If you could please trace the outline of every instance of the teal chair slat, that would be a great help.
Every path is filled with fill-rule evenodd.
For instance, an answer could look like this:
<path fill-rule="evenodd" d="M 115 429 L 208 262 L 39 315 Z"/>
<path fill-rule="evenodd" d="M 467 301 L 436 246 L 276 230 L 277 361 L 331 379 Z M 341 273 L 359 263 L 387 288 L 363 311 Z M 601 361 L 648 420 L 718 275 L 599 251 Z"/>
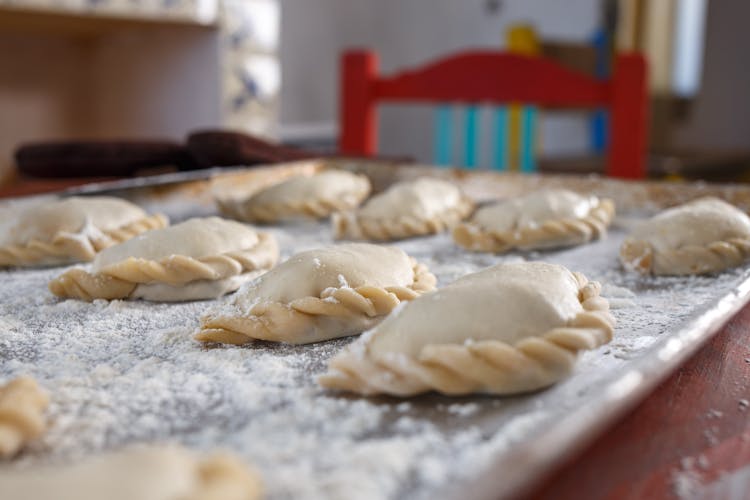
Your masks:
<path fill-rule="evenodd" d="M 494 109 L 494 122 L 493 126 L 494 136 L 494 145 L 492 163 L 492 168 L 498 170 L 507 170 L 508 166 L 508 161 L 507 157 L 508 153 L 508 112 L 507 107 L 498 107 Z"/>
<path fill-rule="evenodd" d="M 521 136 L 521 149 L 520 168 L 521 172 L 528 173 L 536 171 L 535 144 L 535 134 L 537 110 L 534 106 L 523 106 L 522 111 Z"/>
<path fill-rule="evenodd" d="M 451 165 L 452 161 L 452 147 L 453 125 L 452 108 L 447 105 L 437 107 L 435 111 L 434 124 L 434 140 L 433 145 L 434 149 L 433 153 L 434 159 L 436 165 L 445 166 Z"/>
<path fill-rule="evenodd" d="M 465 109 L 464 148 L 464 164 L 467 169 L 476 169 L 478 162 L 479 140 L 478 132 L 479 122 L 479 108 L 476 106 L 470 106 Z"/>

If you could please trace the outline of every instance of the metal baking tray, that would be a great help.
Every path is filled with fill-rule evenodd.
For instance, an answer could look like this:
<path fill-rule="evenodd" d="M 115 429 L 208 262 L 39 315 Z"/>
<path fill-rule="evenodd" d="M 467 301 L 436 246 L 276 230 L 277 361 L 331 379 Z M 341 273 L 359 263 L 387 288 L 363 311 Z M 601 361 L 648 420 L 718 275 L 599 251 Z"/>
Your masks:
<path fill-rule="evenodd" d="M 200 449 L 229 448 L 260 469 L 270 498 L 505 498 L 520 495 L 572 454 L 597 437 L 672 372 L 750 300 L 750 272 L 742 268 L 711 277 L 643 278 L 622 271 L 616 258 L 619 243 L 632 225 L 657 210 L 707 194 L 722 197 L 747 211 L 750 207 L 750 187 L 691 183 L 629 182 L 593 177 L 519 175 L 358 161 L 331 160 L 249 169 L 200 171 L 86 186 L 64 194 L 110 194 L 127 198 L 152 211 L 164 212 L 175 221 L 216 213 L 215 196 L 226 202 L 283 177 L 324 168 L 341 168 L 368 174 L 377 191 L 400 179 L 428 175 L 448 178 L 480 201 L 516 195 L 539 187 L 560 186 L 615 199 L 619 215 L 605 240 L 572 249 L 496 256 L 463 252 L 445 234 L 395 243 L 432 269 L 442 286 L 465 273 L 502 261 L 524 259 L 557 262 L 602 282 L 618 323 L 613 343 L 583 355 L 572 377 L 546 390 L 513 398 L 481 396 L 452 398 L 432 394 L 406 400 L 390 398 L 361 398 L 322 391 L 315 385 L 314 376 L 325 369 L 325 360 L 351 340 L 343 339 L 306 346 L 281 346 L 261 342 L 247 347 L 204 347 L 190 340 L 199 315 L 212 301 L 165 305 L 141 302 L 81 303 L 59 301 L 46 294 L 45 283 L 62 269 L 3 271 L 0 283 L 0 380 L 25 372 L 37 377 L 51 393 L 50 430 L 22 456 L 19 465 L 64 461 L 135 442 L 172 440 Z M 283 259 L 296 251 L 332 243 L 327 222 L 297 222 L 264 228 L 279 237 Z M 151 389 L 141 392 L 138 380 Z"/>

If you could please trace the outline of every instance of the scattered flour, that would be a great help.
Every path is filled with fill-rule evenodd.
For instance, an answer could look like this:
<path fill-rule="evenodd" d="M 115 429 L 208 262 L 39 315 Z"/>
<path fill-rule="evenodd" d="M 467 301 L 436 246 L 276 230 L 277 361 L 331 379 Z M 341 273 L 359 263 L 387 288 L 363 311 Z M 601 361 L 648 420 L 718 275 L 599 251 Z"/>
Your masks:
<path fill-rule="evenodd" d="M 614 229 L 606 240 L 573 249 L 535 254 L 537 258 L 566 265 L 604 283 L 605 296 L 632 302 L 632 306 L 613 310 L 618 323 L 613 343 L 582 355 L 574 376 L 550 389 L 527 396 L 496 398 L 483 396 L 455 399 L 431 394 L 405 401 L 389 398 L 361 398 L 322 391 L 313 378 L 324 371 L 326 361 L 351 341 L 347 338 L 301 347 L 260 342 L 246 346 L 203 346 L 191 338 L 205 309 L 225 300 L 171 304 L 101 300 L 90 303 L 56 300 L 47 291 L 47 282 L 63 269 L 0 271 L 0 382 L 21 374 L 31 374 L 51 393 L 50 430 L 22 455 L 19 465 L 46 462 L 62 462 L 137 442 L 176 441 L 197 449 L 227 448 L 239 454 L 262 471 L 269 498 L 428 498 L 447 490 L 447 485 L 468 484 L 497 457 L 535 439 L 536 435 L 592 402 L 598 390 L 622 376 L 632 358 L 639 357 L 696 310 L 739 284 L 740 273 L 727 273 L 717 277 L 645 279 L 622 272 L 617 263 L 617 249 L 624 234 Z M 499 262 L 516 261 L 529 255 L 498 256 L 466 253 L 455 246 L 447 235 L 403 241 L 397 245 L 431 267 L 442 286 L 465 274 Z M 283 257 L 331 242 L 329 225 L 310 223 L 268 229 L 278 237 Z M 675 491 L 686 491 L 695 482 L 685 472 L 675 480 Z M 169 213 L 176 223 L 181 214 Z"/>

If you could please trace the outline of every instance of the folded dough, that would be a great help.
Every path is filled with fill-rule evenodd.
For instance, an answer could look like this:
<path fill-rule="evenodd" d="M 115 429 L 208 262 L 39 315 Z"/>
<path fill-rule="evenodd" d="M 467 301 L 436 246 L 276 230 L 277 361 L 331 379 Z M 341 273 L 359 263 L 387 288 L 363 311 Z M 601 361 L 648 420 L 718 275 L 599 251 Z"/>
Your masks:
<path fill-rule="evenodd" d="M 0 459 L 12 457 L 29 441 L 41 435 L 46 425 L 44 414 L 49 402 L 49 398 L 31 377 L 19 377 L 0 387 Z M 6 497 L 0 494 L 0 498 L 15 498 L 13 497 Z"/>
<path fill-rule="evenodd" d="M 614 321 L 608 310 L 608 302 L 599 296 L 600 285 L 559 265 L 532 262 L 497 265 L 464 277 L 450 285 L 412 301 L 358 339 L 329 362 L 329 372 L 319 378 L 320 385 L 330 388 L 368 394 L 382 393 L 400 396 L 409 396 L 432 390 L 451 395 L 475 393 L 512 394 L 536 390 L 553 384 L 571 372 L 579 350 L 592 349 L 612 340 Z"/>
<path fill-rule="evenodd" d="M 164 215 L 150 216 L 137 206 L 124 200 L 110 197 L 72 197 L 65 199 L 41 203 L 15 213 L 15 223 L 3 225 L 4 232 L 0 236 L 0 266 L 38 266 L 88 261 L 92 260 L 99 251 L 129 239 L 145 231 L 164 227 L 169 223 Z"/>
<path fill-rule="evenodd" d="M 342 239 L 385 241 L 439 233 L 457 224 L 473 211 L 474 203 L 461 192 L 459 188 L 444 180 L 424 177 L 395 184 L 386 191 L 373 197 L 355 212 L 334 214 L 332 220 L 335 238 Z"/>
<path fill-rule="evenodd" d="M 230 215 L 239 219 L 254 222 L 272 223 L 283 220 L 303 217 L 312 218 L 326 218 L 334 212 L 355 208 L 369 195 L 371 187 L 368 178 L 362 175 L 340 170 L 326 170 L 312 175 L 300 175 L 270 186 L 255 193 L 245 200 L 233 203 L 228 206 L 222 205 L 223 210 L 228 211 Z"/>
<path fill-rule="evenodd" d="M 717 198 L 705 197 L 664 211 L 638 226 L 623 243 L 620 250 L 620 258 L 625 268 L 645 274 L 666 275 L 684 275 L 712 273 L 741 265 L 750 258 L 750 218 L 737 208 Z"/>
<path fill-rule="evenodd" d="M 413 299 L 422 293 L 434 289 L 436 279 L 426 268 L 398 248 L 359 243 L 340 245 L 298 253 L 237 293 L 228 304 L 208 312 L 201 320 L 201 331 L 195 336 L 198 340 L 242 345 L 257 339 L 298 344 L 310 343 L 360 333 L 380 321 L 402 301 Z"/>
<path fill-rule="evenodd" d="M 0 499 L 61 500 L 251 500 L 260 498 L 262 487 L 257 474 L 232 455 L 221 454 L 205 457 L 197 457 L 186 449 L 174 446 L 136 446 L 119 452 L 98 456 L 71 465 L 45 466 L 30 467 L 25 469 L 0 471 Z"/>
<path fill-rule="evenodd" d="M 463 247 L 470 250 L 500 253 L 515 249 L 535 249 L 560 247 L 578 245 L 604 236 L 614 216 L 614 203 L 608 199 L 600 199 L 595 196 L 585 196 L 563 189 L 544 189 L 513 199 L 496 203 L 478 210 L 469 222 L 463 223 L 455 228 L 453 234 L 454 240 Z"/>
<path fill-rule="evenodd" d="M 177 301 L 215 298 L 237 289 L 244 283 L 253 279 L 261 272 L 271 268 L 278 260 L 279 251 L 275 238 L 270 234 L 257 231 L 243 224 L 215 217 L 193 219 L 164 229 L 147 232 L 138 237 L 107 249 L 96 256 L 90 272 L 80 268 L 71 269 L 49 283 L 49 290 L 57 296 L 77 298 L 81 300 L 139 298 L 156 301 Z"/>

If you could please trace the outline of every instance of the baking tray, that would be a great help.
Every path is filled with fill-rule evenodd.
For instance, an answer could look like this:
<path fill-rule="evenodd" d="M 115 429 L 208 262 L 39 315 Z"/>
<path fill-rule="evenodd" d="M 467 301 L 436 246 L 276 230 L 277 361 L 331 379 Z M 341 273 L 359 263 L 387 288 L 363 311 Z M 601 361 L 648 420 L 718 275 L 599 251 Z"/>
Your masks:
<path fill-rule="evenodd" d="M 446 177 L 480 201 L 511 196 L 545 186 L 559 186 L 614 198 L 619 214 L 606 240 L 567 250 L 506 255 L 470 254 L 457 248 L 446 234 L 396 243 L 432 269 L 442 286 L 461 275 L 498 262 L 525 259 L 558 262 L 602 282 L 618 322 L 613 343 L 581 356 L 574 376 L 547 390 L 516 397 L 481 396 L 452 398 L 432 394 L 406 400 L 390 398 L 361 398 L 322 391 L 312 378 L 325 369 L 325 361 L 351 340 L 343 339 L 306 346 L 289 346 L 261 343 L 245 347 L 204 347 L 190 340 L 199 316 L 213 301 L 169 305 L 122 301 L 86 303 L 54 300 L 46 291 L 46 282 L 62 269 L 3 271 L 0 289 L 0 380 L 26 372 L 36 377 L 51 393 L 50 430 L 24 453 L 16 466 L 65 461 L 136 442 L 177 441 L 198 449 L 229 448 L 262 471 L 270 498 L 505 498 L 519 495 L 568 457 L 596 437 L 678 367 L 750 299 L 750 273 L 744 268 L 709 277 L 643 278 L 621 271 L 616 256 L 620 241 L 634 223 L 661 208 L 705 195 L 720 196 L 747 211 L 750 206 L 750 189 L 740 186 L 630 182 L 594 177 L 532 176 L 343 160 L 299 163 L 250 170 L 204 171 L 88 186 L 75 192 L 115 194 L 170 216 L 174 221 L 216 213 L 215 196 L 220 195 L 225 204 L 246 192 L 285 176 L 332 167 L 367 173 L 378 191 L 397 180 L 425 175 Z M 279 238 L 284 258 L 297 251 L 332 243 L 327 223 L 299 222 L 266 228 Z"/>

